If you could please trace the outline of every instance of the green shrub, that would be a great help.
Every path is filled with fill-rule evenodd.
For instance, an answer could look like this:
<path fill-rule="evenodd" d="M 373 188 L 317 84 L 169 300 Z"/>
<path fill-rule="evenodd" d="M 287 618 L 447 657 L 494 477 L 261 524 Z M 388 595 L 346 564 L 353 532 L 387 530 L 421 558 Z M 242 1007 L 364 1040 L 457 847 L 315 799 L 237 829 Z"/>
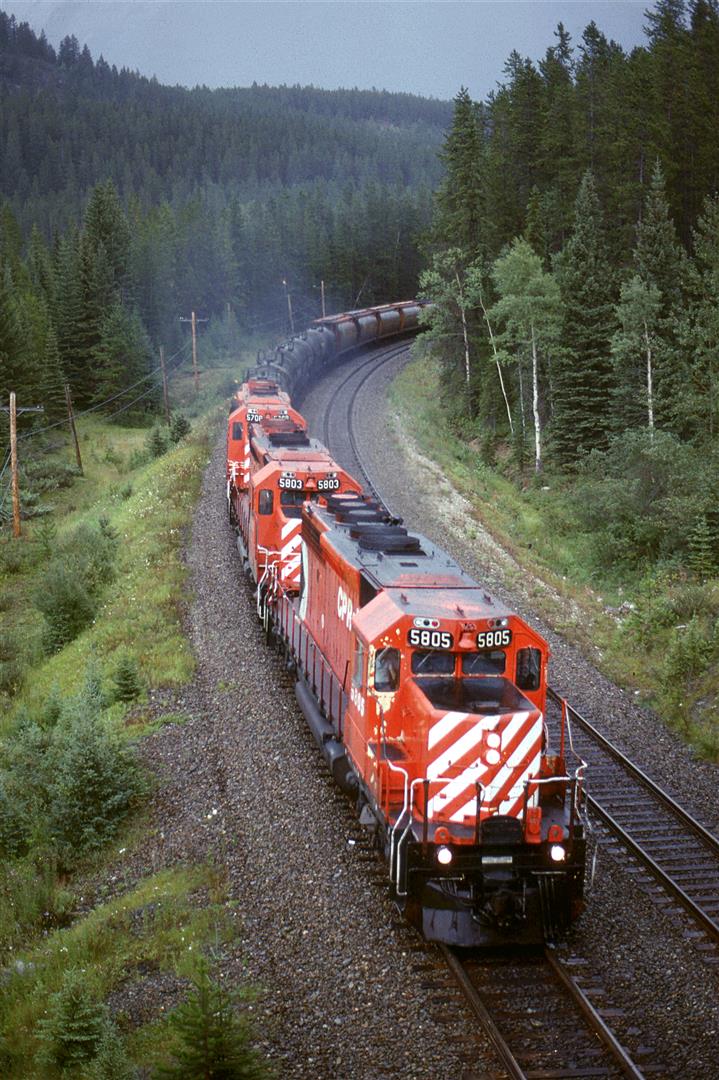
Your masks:
<path fill-rule="evenodd" d="M 128 463 L 128 467 L 129 471 L 133 471 L 142 467 L 147 464 L 151 457 L 145 449 L 135 448 L 131 454 Z"/>
<path fill-rule="evenodd" d="M 42 576 L 34 598 L 34 604 L 45 617 L 47 625 L 43 640 L 48 652 L 56 651 L 75 638 L 90 624 L 96 612 L 99 592 L 114 577 L 118 538 L 107 519 L 101 518 L 97 526 L 82 523 L 64 540 Z"/>
<path fill-rule="evenodd" d="M 193 981 L 193 988 L 186 1001 L 175 1009 L 169 1016 L 169 1025 L 174 1037 L 173 1061 L 155 1069 L 155 1080 L 194 1080 L 199 1077 L 214 1077 L 218 1080 L 262 1080 L 268 1076 L 267 1069 L 251 1046 L 246 1022 L 237 1015 L 234 1006 L 237 996 L 211 978 L 206 961 L 202 960 Z"/>
<path fill-rule="evenodd" d="M 57 527 L 54 521 L 50 519 L 42 523 L 35 528 L 33 536 L 37 543 L 44 560 L 49 561 L 55 551 L 57 535 Z"/>
<path fill-rule="evenodd" d="M 54 730 L 48 756 L 47 793 L 47 828 L 49 837 L 65 866 L 71 866 L 78 858 L 100 848 L 115 834 L 143 790 L 143 785 L 134 753 L 119 738 L 100 722 L 86 701 L 72 703 Z"/>
<path fill-rule="evenodd" d="M 142 692 L 142 685 L 136 660 L 128 654 L 122 654 L 113 678 L 115 689 L 115 700 L 124 703 L 128 703 L 137 699 Z"/>
<path fill-rule="evenodd" d="M 122 1040 L 114 1025 L 108 1024 L 98 1046 L 96 1055 L 84 1071 L 83 1080 L 135 1080 L 139 1076 L 139 1072 L 128 1059 L 127 1053 Z"/>
<path fill-rule="evenodd" d="M 68 1072 L 73 1072 L 97 1056 L 108 1026 L 107 1008 L 97 998 L 88 984 L 84 973 L 76 969 L 70 969 L 65 972 L 61 989 L 49 997 L 47 1016 L 38 1021 L 38 1033 L 42 1046 L 39 1057 L 42 1065 Z"/>
<path fill-rule="evenodd" d="M 146 446 L 147 452 L 150 458 L 157 458 L 163 455 L 168 450 L 168 437 L 165 431 L 156 425 L 148 432 L 146 440 Z"/>
<path fill-rule="evenodd" d="M 97 604 L 76 569 L 60 560 L 54 560 L 44 574 L 34 599 L 35 605 L 44 616 L 47 624 L 42 640 L 48 652 L 56 651 L 75 638 L 90 624 L 96 612 Z"/>
<path fill-rule="evenodd" d="M 186 416 L 180 412 L 175 412 L 172 417 L 169 430 L 170 438 L 173 443 L 178 443 L 184 437 L 190 433 L 192 429 L 192 425 Z"/>
<path fill-rule="evenodd" d="M 25 667 L 19 640 L 16 635 L 9 631 L 0 631 L 0 691 L 9 694 L 15 693 L 22 683 Z"/>
<path fill-rule="evenodd" d="M 29 824 L 23 814 L 22 808 L 12 794 L 12 784 L 6 775 L 0 772 L 0 860 L 14 858 L 24 853 L 27 849 L 27 840 L 29 832 Z"/>
<path fill-rule="evenodd" d="M 13 575 L 19 573 L 24 569 L 26 564 L 25 549 L 21 542 L 15 540 L 11 540 L 0 546 L 0 574 Z"/>
<path fill-rule="evenodd" d="M 43 927 L 66 925 L 71 916 L 73 901 L 71 894 L 57 885 L 54 862 L 50 853 L 43 851 L 24 858 L 0 858 L 0 957 L 4 957 L 12 950 L 26 942 L 27 933 Z"/>

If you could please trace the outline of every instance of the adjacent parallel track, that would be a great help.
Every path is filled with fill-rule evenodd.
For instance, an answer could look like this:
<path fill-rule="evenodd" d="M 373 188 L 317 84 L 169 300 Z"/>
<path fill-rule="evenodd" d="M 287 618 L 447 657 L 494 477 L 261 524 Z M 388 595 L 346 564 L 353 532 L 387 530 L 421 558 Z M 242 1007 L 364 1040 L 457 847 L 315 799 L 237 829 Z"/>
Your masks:
<path fill-rule="evenodd" d="M 719 939 L 719 840 L 573 708 L 568 707 L 574 749 L 588 764 L 588 808 L 648 870 L 667 893 L 690 914 L 709 941 L 697 941 L 698 948 L 714 956 Z M 395 345 L 374 352 L 366 361 L 352 367 L 334 389 L 324 417 L 324 440 L 349 471 L 361 476 L 380 500 L 381 496 L 362 458 L 354 428 L 355 408 L 360 391 L 376 371 L 405 351 L 407 345 Z M 557 705 L 562 699 L 551 688 L 548 696 Z"/>

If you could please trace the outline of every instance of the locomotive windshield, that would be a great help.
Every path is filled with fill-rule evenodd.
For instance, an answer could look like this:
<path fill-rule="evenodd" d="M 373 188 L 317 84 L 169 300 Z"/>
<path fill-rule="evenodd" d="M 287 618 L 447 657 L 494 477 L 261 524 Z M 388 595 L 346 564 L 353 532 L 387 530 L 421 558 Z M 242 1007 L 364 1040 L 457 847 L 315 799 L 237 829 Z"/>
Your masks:
<path fill-rule="evenodd" d="M 535 707 L 510 681 L 502 677 L 488 676 L 480 678 L 458 678 L 454 679 L 420 676 L 415 681 L 434 708 L 486 715 L 493 715 L 521 711 L 533 711 Z"/>

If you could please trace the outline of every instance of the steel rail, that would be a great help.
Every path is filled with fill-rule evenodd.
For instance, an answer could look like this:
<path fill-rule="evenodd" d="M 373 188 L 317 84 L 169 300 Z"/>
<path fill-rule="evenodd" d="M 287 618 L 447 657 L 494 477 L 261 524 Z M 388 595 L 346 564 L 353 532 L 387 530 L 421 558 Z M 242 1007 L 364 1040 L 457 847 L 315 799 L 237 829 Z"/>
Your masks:
<path fill-rule="evenodd" d="M 544 949 L 544 959 L 558 982 L 571 999 L 592 1033 L 598 1037 L 614 1062 L 630 1080 L 645 1080 L 645 1076 L 631 1058 L 587 996 L 564 968 L 550 949 Z M 530 1074 L 524 1071 L 473 982 L 460 958 L 450 947 L 440 944 L 438 949 L 471 1009 L 489 1037 L 503 1066 L 512 1080 L 526 1080 Z M 570 1075 L 563 1071 L 561 1075 Z"/>
<path fill-rule="evenodd" d="M 644 1075 L 637 1067 L 589 999 L 575 981 L 566 971 L 553 953 L 551 949 L 546 948 L 544 953 L 545 959 L 555 975 L 565 988 L 594 1031 L 604 1044 L 627 1076 L 637 1080 L 643 1080 Z"/>
<path fill-rule="evenodd" d="M 719 840 L 703 826 L 652 779 L 637 766 L 614 744 L 571 706 L 567 705 L 572 721 L 606 752 L 612 761 L 626 771 L 647 792 L 676 820 L 705 845 L 709 853 L 719 857 Z M 632 854 L 654 875 L 665 889 L 678 901 L 715 941 L 719 941 L 719 923 L 707 913 L 631 834 L 594 796 L 585 792 L 587 805 Z M 561 704 L 562 698 L 550 687 L 547 695 L 557 704 Z"/>
<path fill-rule="evenodd" d="M 567 707 L 573 720 L 619 764 L 629 772 L 684 824 L 719 855 L 719 839 L 700 823 L 642 770 L 636 765 L 613 743 L 567 702 Z M 561 707 L 563 699 L 553 688 L 548 687 L 548 697 Z"/>
<path fill-rule="evenodd" d="M 494 1046 L 499 1058 L 512 1080 L 526 1080 L 526 1074 L 521 1068 L 509 1046 L 456 954 L 446 945 L 440 944 L 438 948 L 471 1009 L 482 1025 Z"/>

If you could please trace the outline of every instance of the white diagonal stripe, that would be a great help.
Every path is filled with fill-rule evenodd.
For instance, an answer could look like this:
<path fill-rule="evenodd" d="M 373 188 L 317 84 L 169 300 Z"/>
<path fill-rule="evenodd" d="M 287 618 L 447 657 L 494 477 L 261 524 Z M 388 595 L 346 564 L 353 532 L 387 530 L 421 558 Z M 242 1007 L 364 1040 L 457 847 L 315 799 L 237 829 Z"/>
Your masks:
<path fill-rule="evenodd" d="M 286 521 L 281 530 L 281 538 L 284 539 L 288 534 L 301 527 L 301 519 L 293 519 Z"/>
<path fill-rule="evenodd" d="M 301 536 L 298 534 L 288 542 L 280 551 L 280 557 L 283 559 L 288 557 L 301 546 Z"/>
<path fill-rule="evenodd" d="M 440 792 L 429 800 L 430 814 L 448 805 L 470 785 L 482 780 L 483 766 L 481 761 L 465 769 L 461 775 L 449 781 Z"/>
<path fill-rule="evenodd" d="M 468 719 L 468 714 L 460 712 L 448 712 L 429 729 L 428 738 L 428 748 L 431 749 L 444 738 L 463 720 Z"/>
<path fill-rule="evenodd" d="M 482 730 L 480 725 L 472 725 L 474 726 L 427 766 L 427 779 L 434 780 L 442 776 L 446 769 L 461 758 L 471 750 L 476 749 L 478 753 L 481 743 Z"/>

